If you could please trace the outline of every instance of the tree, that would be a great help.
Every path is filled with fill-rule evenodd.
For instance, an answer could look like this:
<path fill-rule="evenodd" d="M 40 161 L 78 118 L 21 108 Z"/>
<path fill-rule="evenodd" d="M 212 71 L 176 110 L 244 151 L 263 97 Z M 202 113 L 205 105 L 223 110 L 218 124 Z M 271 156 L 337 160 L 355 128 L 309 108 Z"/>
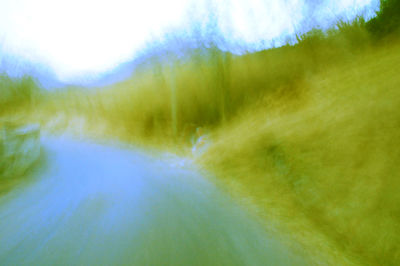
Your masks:
<path fill-rule="evenodd" d="M 400 33 L 400 0 L 381 0 L 380 9 L 377 13 L 377 16 L 371 20 L 367 24 L 367 28 L 374 36 L 379 38 L 389 34 Z"/>

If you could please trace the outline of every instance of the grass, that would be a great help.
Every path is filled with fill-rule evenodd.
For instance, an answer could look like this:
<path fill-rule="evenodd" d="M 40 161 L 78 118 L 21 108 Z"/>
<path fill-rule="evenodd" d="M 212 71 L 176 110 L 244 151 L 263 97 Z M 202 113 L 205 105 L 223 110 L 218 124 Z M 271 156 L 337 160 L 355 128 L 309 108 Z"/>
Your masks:
<path fill-rule="evenodd" d="M 297 239 L 310 252 L 315 264 L 397 265 L 400 261 L 400 198 L 398 192 L 400 185 L 398 166 L 400 162 L 400 152 L 397 148 L 400 144 L 400 113 L 397 108 L 400 104 L 400 79 L 397 68 L 400 64 L 400 43 L 369 50 L 352 61 L 328 69 L 310 78 L 304 83 L 299 97 L 288 103 L 287 96 L 275 98 L 273 104 L 255 108 L 230 125 L 220 128 L 214 135 L 214 143 L 200 160 L 204 166 L 214 172 L 238 198 L 248 197 L 269 223 L 274 221 L 286 230 L 288 237 Z"/>
<path fill-rule="evenodd" d="M 189 151 L 193 135 L 199 127 L 210 134 L 211 144 L 208 150 L 196 159 L 203 167 L 219 178 L 215 181 L 263 218 L 266 227 L 295 249 L 309 257 L 311 265 L 398 265 L 400 261 L 400 199 L 398 191 L 400 187 L 399 166 L 400 118 L 400 77 L 397 70 L 400 65 L 400 43 L 397 38 L 378 41 L 370 36 L 363 21 L 359 20 L 352 24 L 342 23 L 327 33 L 315 30 L 299 38 L 299 44 L 240 56 L 220 52 L 215 49 L 193 51 L 183 60 L 169 58 L 168 62 L 155 59 L 146 66 L 138 67 L 132 78 L 107 88 L 89 91 L 73 89 L 41 95 L 39 103 L 10 112 L 17 119 L 39 121 L 46 130 L 57 132 L 69 130 L 99 138 L 110 137 L 181 152 Z"/>
<path fill-rule="evenodd" d="M 157 146 L 166 145 L 171 148 L 182 144 L 187 145 L 198 127 L 211 131 L 226 123 L 229 123 L 250 106 L 259 105 L 260 99 L 271 98 L 282 92 L 290 97 L 294 95 L 308 77 L 327 68 L 350 60 L 369 47 L 370 40 L 361 20 L 352 24 L 340 23 L 340 31 L 331 31 L 326 34 L 316 30 L 298 38 L 302 41 L 297 45 L 278 48 L 240 56 L 224 53 L 214 48 L 205 50 L 194 50 L 183 59 L 168 58 L 167 62 L 154 57 L 147 65 L 140 66 L 131 78 L 107 88 L 89 91 L 72 89 L 47 95 L 43 105 L 34 113 L 39 113 L 39 119 L 57 114 L 67 117 L 84 117 L 89 129 L 102 124 L 103 134 L 114 136 L 125 140 L 144 143 Z"/>
<path fill-rule="evenodd" d="M 42 163 L 42 159 L 40 149 L 40 132 L 35 127 L 27 128 L 21 128 L 20 125 L 8 122 L 0 121 L 0 162 L 1 160 L 0 169 L 0 195 L 9 191 L 18 185 L 29 180 L 29 173 L 33 171 Z"/>
<path fill-rule="evenodd" d="M 36 85 L 35 80 L 28 76 L 25 76 L 21 78 L 11 78 L 4 74 L 0 74 L 0 117 L 8 116 L 11 112 L 12 113 L 18 112 L 19 108 L 30 108 L 35 105 L 41 96 L 41 92 L 39 86 Z"/>

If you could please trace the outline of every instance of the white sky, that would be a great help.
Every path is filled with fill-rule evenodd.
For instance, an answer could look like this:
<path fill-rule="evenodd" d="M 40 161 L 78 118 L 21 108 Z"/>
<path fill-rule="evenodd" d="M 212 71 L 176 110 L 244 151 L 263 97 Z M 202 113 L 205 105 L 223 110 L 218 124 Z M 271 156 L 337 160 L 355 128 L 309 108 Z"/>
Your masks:
<path fill-rule="evenodd" d="M 271 47 L 271 41 L 275 39 L 275 45 L 283 44 L 288 37 L 293 37 L 295 33 L 304 32 L 311 26 L 327 27 L 339 18 L 352 19 L 359 13 L 370 17 L 379 5 L 379 0 L 343 0 L 333 1 L 311 0 L 152 0 L 19 0 L 0 0 L 0 57 L 12 56 L 50 68 L 61 82 L 69 82 L 88 75 L 95 75 L 111 70 L 121 63 L 129 61 L 149 43 L 162 40 L 165 34 L 178 30 L 189 32 L 195 23 L 199 27 L 201 35 L 208 36 L 211 23 L 215 25 L 219 36 L 230 44 L 224 48 L 236 52 L 252 51 Z"/>

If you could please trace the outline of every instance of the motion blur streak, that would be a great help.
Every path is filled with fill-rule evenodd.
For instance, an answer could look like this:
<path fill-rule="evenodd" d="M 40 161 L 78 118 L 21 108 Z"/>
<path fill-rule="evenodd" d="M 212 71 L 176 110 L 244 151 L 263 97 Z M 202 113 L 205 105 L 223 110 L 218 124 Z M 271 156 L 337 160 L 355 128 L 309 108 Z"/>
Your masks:
<path fill-rule="evenodd" d="M 240 55 L 225 51 L 230 47 L 222 32 L 229 32 L 231 22 L 222 23 L 224 6 L 212 1 L 198 3 L 188 7 L 193 21 L 205 21 L 197 24 L 186 23 L 157 44 L 145 46 L 149 55 L 140 64 L 130 67 L 130 77 L 109 86 L 90 89 L 71 87 L 60 90 L 42 90 L 30 77 L 14 78 L 0 75 L 0 157 L 0 216 L 0 264 L 12 265 L 61 264 L 142 264 L 165 265 L 220 264 L 277 265 L 295 265 L 303 263 L 296 255 L 304 259 L 307 265 L 400 265 L 400 170 L 400 74 L 400 0 L 384 0 L 377 15 L 368 22 L 362 18 L 346 23 L 345 19 L 327 30 L 317 28 L 296 37 L 296 44 Z M 252 23 L 249 19 L 266 10 L 255 5 L 243 9 L 239 3 L 230 2 L 229 8 L 241 10 L 244 18 L 236 20 L 238 30 Z M 306 1 L 310 8 L 299 12 L 309 14 L 300 28 L 315 24 L 327 1 Z M 246 40 L 255 40 L 258 29 L 252 28 L 243 35 L 233 32 L 228 35 L 242 41 L 232 42 L 239 52 L 247 51 Z M 282 4 L 270 1 L 271 10 L 282 11 L 278 19 L 287 17 Z M 186 56 L 181 58 L 167 49 L 168 43 Z M 331 9 L 338 12 L 348 7 L 344 1 Z M 178 155 L 151 153 L 152 149 L 173 152 Z M 191 44 L 199 44 L 199 49 L 183 49 Z M 289 24 L 277 22 L 277 26 L 292 28 Z M 289 2 L 295 10 L 300 2 Z M 193 35 L 183 28 L 193 29 Z M 110 145 L 111 141 L 124 143 Z M 211 9 L 204 11 L 202 5 Z"/>
<path fill-rule="evenodd" d="M 6 70 L 10 75 L 17 75 L 22 73 L 35 74 L 28 64 L 42 65 L 44 75 L 55 73 L 56 79 L 62 82 L 87 82 L 98 79 L 101 75 L 114 69 L 120 64 L 138 58 L 149 46 L 160 46 L 178 53 L 182 46 L 216 45 L 222 50 L 240 54 L 283 45 L 288 42 L 294 43 L 296 34 L 302 34 L 314 27 L 327 28 L 339 20 L 350 21 L 358 15 L 363 16 L 367 19 L 373 17 L 379 6 L 379 0 L 335 1 L 312 1 L 308 0 L 266 1 L 257 0 L 247 1 L 229 0 L 225 1 L 209 0 L 198 1 L 190 0 L 159 1 L 155 0 L 139 1 L 113 0 L 115 1 L 73 0 L 58 1 L 44 0 L 33 1 L 25 0 L 2 0 L 0 5 L 0 71 Z M 10 68 L 10 64 L 19 64 L 19 66 Z M 175 40 L 182 44 L 177 46 Z"/>
<path fill-rule="evenodd" d="M 47 164 L 38 172 L 30 184 L 20 187 L 0 199 L 0 261 L 2 265 L 264 265 L 267 261 L 271 265 L 300 265 L 304 263 L 287 252 L 279 242 L 268 237 L 257 223 L 250 220 L 209 182 L 205 181 L 195 168 L 188 163 L 183 167 L 176 166 L 177 158 L 173 158 L 161 160 L 156 157 L 116 147 L 97 145 L 60 138 L 44 140 L 44 148 L 49 156 Z"/>

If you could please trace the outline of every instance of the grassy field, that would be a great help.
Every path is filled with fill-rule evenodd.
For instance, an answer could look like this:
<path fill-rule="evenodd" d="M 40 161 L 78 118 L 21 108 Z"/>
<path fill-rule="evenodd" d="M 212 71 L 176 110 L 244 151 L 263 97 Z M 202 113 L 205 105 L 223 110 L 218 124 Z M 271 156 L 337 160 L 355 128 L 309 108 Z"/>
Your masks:
<path fill-rule="evenodd" d="M 181 60 L 171 56 L 164 61 L 156 58 L 136 70 L 131 79 L 97 90 L 68 89 L 63 91 L 47 93 L 5 112 L 3 116 L 18 120 L 39 122 L 44 130 L 55 133 L 67 131 L 91 137 L 113 138 L 188 154 L 198 128 L 208 135 L 210 147 L 196 159 L 201 166 L 215 175 L 219 185 L 262 217 L 266 227 L 295 249 L 311 258 L 311 265 L 400 265 L 400 178 L 398 169 L 400 154 L 398 147 L 400 143 L 400 76 L 398 72 L 400 65 L 400 40 L 387 37 L 377 40 L 367 30 L 364 21 L 357 21 L 352 24 L 340 23 L 338 29 L 325 33 L 315 30 L 299 38 L 299 44 L 238 56 L 221 52 L 215 49 L 193 51 Z"/>
<path fill-rule="evenodd" d="M 132 78 L 105 88 L 84 91 L 78 88 L 49 93 L 43 97 L 43 104 L 34 112 L 40 120 L 50 121 L 49 115 L 63 121 L 68 117 L 83 118 L 89 129 L 95 127 L 95 131 L 99 132 L 98 125 L 101 123 L 102 133 L 130 141 L 173 147 L 188 144 L 196 129 L 200 127 L 209 132 L 235 119 L 250 107 L 265 104 L 264 98 L 273 99 L 279 94 L 297 98 L 296 91 L 300 89 L 309 77 L 329 67 L 349 61 L 367 50 L 371 41 L 361 21 L 351 24 L 339 24 L 340 29 L 326 33 L 316 30 L 299 37 L 300 43 L 294 46 L 289 45 L 256 53 L 237 56 L 222 52 L 215 48 L 194 50 L 189 53 L 183 58 L 178 59 L 172 55 L 167 58 L 153 58 L 136 69 Z M 68 122 L 57 123 L 60 128 L 66 127 Z"/>
<path fill-rule="evenodd" d="M 224 187 L 240 198 L 246 198 L 249 203 L 254 205 L 265 218 L 267 224 L 274 221 L 282 230 L 286 230 L 288 237 L 297 239 L 314 258 L 316 264 L 398 265 L 400 258 L 399 246 L 400 242 L 400 177 L 398 169 L 400 162 L 400 152 L 397 148 L 400 144 L 400 76 L 397 71 L 400 64 L 400 42 L 369 50 L 346 63 L 331 67 L 309 78 L 288 102 L 287 95 L 273 99 L 274 103 L 255 108 L 244 114 L 235 122 L 217 130 L 213 137 L 214 143 L 200 160 L 205 167 L 212 170 L 222 181 Z"/>
<path fill-rule="evenodd" d="M 355 50 L 348 39 L 335 39 L 337 43 L 329 42 L 330 37 L 322 38 L 316 32 L 308 37 L 312 41 L 240 57 L 224 54 L 213 54 L 198 61 L 192 60 L 181 62 L 173 70 L 160 64 L 158 72 L 145 70 L 136 74 L 136 78 L 121 83 L 110 89 L 85 92 L 74 90 L 49 95 L 39 112 L 33 113 L 44 122 L 57 120 L 49 128 L 70 129 L 77 131 L 85 131 L 90 135 L 116 137 L 123 140 L 184 152 L 190 149 L 190 139 L 195 133 L 196 128 L 201 127 L 210 135 L 211 146 L 198 160 L 204 168 L 215 174 L 222 187 L 253 208 L 263 217 L 267 228 L 278 233 L 290 245 L 312 258 L 311 263 L 317 265 L 397 265 L 400 261 L 399 245 L 400 241 L 400 179 L 398 168 L 400 161 L 399 143 L 400 137 L 400 97 L 398 68 L 400 64 L 400 42 L 394 41 L 372 45 L 365 38 L 362 47 Z"/>

